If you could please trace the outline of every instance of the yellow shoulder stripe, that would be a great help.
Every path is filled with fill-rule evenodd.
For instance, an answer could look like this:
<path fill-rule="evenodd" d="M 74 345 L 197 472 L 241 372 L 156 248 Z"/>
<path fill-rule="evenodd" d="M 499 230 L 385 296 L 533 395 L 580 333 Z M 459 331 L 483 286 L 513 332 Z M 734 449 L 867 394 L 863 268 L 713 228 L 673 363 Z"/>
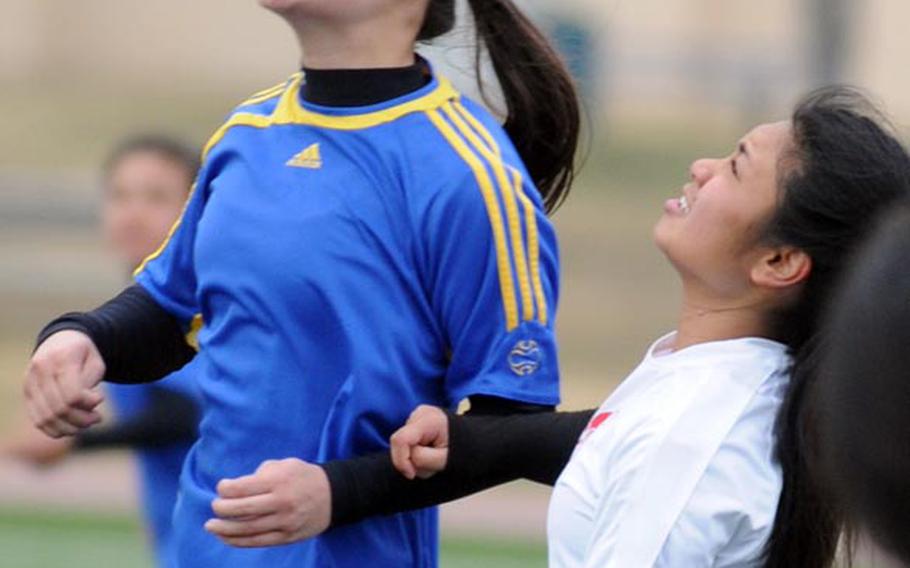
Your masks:
<path fill-rule="evenodd" d="M 518 327 L 519 321 L 517 303 L 509 258 L 509 254 L 500 207 L 492 181 L 485 166 L 437 109 L 427 110 L 427 115 L 433 124 L 474 173 L 484 199 L 495 243 L 500 290 L 502 294 L 507 330 L 511 331 Z"/>
<path fill-rule="evenodd" d="M 251 113 L 238 113 L 231 116 L 226 123 L 221 126 L 208 141 L 203 150 L 203 163 L 211 151 L 224 137 L 231 128 L 242 125 L 260 128 L 266 128 L 272 124 L 270 116 L 264 115 L 259 115 Z"/>
<path fill-rule="evenodd" d="M 511 237 L 512 249 L 524 314 L 523 319 L 527 321 L 533 319 L 534 306 L 522 231 L 521 220 L 519 216 L 515 193 L 498 150 L 498 146 L 494 146 L 496 151 L 484 144 L 466 123 L 462 116 L 470 120 L 477 120 L 466 112 L 456 111 L 451 103 L 447 103 L 443 107 L 444 112 L 466 140 L 470 143 L 491 166 L 501 191 L 506 212 L 507 223 Z M 496 142 L 491 138 L 488 142 Z"/>
<path fill-rule="evenodd" d="M 453 105 L 461 115 L 485 141 L 488 148 L 498 156 L 501 156 L 501 150 L 493 135 L 483 125 L 479 120 L 464 107 L 460 100 L 456 100 Z"/>
<path fill-rule="evenodd" d="M 525 194 L 522 176 L 519 170 L 510 167 L 514 186 L 519 199 L 523 205 L 525 213 L 525 222 L 528 234 L 528 241 L 529 261 L 533 287 L 538 309 L 538 318 L 541 324 L 548 325 L 548 307 L 545 293 L 543 289 L 540 271 L 540 257 L 539 238 L 535 206 L 529 197 Z"/>
<path fill-rule="evenodd" d="M 299 90 L 303 80 L 303 74 L 294 77 L 288 88 L 283 91 L 282 97 L 273 113 L 269 116 L 250 113 L 236 113 L 216 131 L 203 150 L 203 160 L 208 155 L 212 148 L 218 144 L 229 130 L 236 126 L 246 126 L 258 128 L 265 128 L 275 125 L 297 124 L 337 130 L 360 130 L 391 122 L 412 113 L 423 112 L 438 108 L 446 102 L 458 96 L 457 90 L 446 80 L 440 77 L 440 83 L 437 89 L 425 96 L 395 107 L 367 114 L 341 116 L 325 115 L 304 109 L 299 103 Z"/>
<path fill-rule="evenodd" d="M 537 307 L 538 319 L 543 325 L 547 325 L 548 317 L 546 297 L 543 291 L 540 269 L 540 260 L 539 237 L 535 206 L 525 193 L 521 173 L 511 166 L 507 166 L 512 175 L 508 182 L 513 189 L 514 194 L 522 204 L 523 208 L 528 241 L 527 245 L 529 269 Z M 485 126 L 458 101 L 455 101 L 454 106 L 458 112 L 484 140 L 488 149 L 496 155 L 500 164 L 502 164 L 501 149 L 493 136 Z"/>
<path fill-rule="evenodd" d="M 300 73 L 298 72 L 293 74 L 288 78 L 277 84 L 265 89 L 259 91 L 252 94 L 249 98 L 254 98 L 266 95 L 277 90 L 282 90 L 287 87 L 290 81 L 297 77 Z"/>
<path fill-rule="evenodd" d="M 292 75 L 286 80 L 274 86 L 255 93 L 239 105 L 237 106 L 246 106 L 263 102 L 274 98 L 282 94 L 297 77 L 303 74 L 299 72 Z"/>

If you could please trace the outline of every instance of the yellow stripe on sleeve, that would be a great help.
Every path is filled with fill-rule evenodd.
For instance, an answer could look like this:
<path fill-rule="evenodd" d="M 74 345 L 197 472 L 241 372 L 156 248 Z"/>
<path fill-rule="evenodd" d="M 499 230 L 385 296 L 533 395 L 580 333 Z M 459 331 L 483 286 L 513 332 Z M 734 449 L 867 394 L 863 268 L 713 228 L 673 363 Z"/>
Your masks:
<path fill-rule="evenodd" d="M 453 127 L 444 119 L 438 110 L 433 109 L 426 112 L 430 120 L 448 142 L 472 170 L 478 183 L 484 199 L 493 234 L 496 252 L 498 273 L 506 320 L 507 331 L 511 331 L 518 327 L 519 318 L 513 278 L 509 261 L 509 255 L 500 207 L 492 181 L 486 168 L 477 156 L 470 149 L 462 138 L 458 135 Z"/>
<path fill-rule="evenodd" d="M 512 246 L 524 312 L 524 320 L 532 320 L 534 316 L 534 305 L 522 230 L 515 192 L 501 157 L 501 151 L 493 138 L 489 133 L 485 136 L 488 146 L 483 143 L 465 121 L 471 122 L 472 126 L 480 132 L 484 130 L 482 124 L 459 104 L 457 113 L 451 104 L 446 104 L 443 109 L 452 121 L 465 137 L 481 154 L 492 166 L 503 196 L 511 238 Z"/>
<path fill-rule="evenodd" d="M 476 148 L 487 162 L 491 165 L 503 196 L 506 211 L 507 223 L 511 237 L 512 252 L 514 256 L 523 308 L 524 320 L 529 320 L 533 318 L 533 302 L 527 262 L 523 241 L 522 230 L 515 195 L 501 158 L 483 143 L 454 109 L 451 104 L 445 104 L 443 110 L 452 122 L 470 144 Z"/>
<path fill-rule="evenodd" d="M 198 334 L 203 326 L 203 321 L 202 314 L 196 314 L 191 321 L 189 331 L 185 336 L 185 340 L 188 345 L 192 347 L 195 351 L 199 352 Z"/>
<path fill-rule="evenodd" d="M 456 100 L 453 105 L 459 113 L 480 135 L 485 141 L 487 145 L 497 156 L 501 156 L 501 149 L 493 136 L 474 115 L 469 112 L 459 100 Z"/>
<path fill-rule="evenodd" d="M 533 286 L 538 308 L 538 318 L 541 324 L 548 325 L 548 307 L 542 284 L 540 272 L 540 260 L 539 237 L 536 215 L 536 209 L 530 198 L 525 194 L 521 172 L 514 168 L 510 168 L 514 187 L 519 199 L 523 205 L 525 213 L 525 222 L 528 234 L 528 240 L 529 260 Z"/>

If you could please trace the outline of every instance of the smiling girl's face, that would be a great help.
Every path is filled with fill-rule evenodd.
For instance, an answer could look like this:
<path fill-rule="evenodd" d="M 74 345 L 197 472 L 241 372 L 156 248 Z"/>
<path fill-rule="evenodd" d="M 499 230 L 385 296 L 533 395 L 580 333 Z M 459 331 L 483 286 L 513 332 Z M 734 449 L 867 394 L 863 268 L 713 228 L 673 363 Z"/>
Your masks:
<path fill-rule="evenodd" d="M 700 159 L 690 167 L 691 181 L 684 186 L 680 197 L 668 200 L 664 206 L 664 212 L 654 231 L 656 244 L 672 263 L 687 284 L 693 284 L 714 297 L 733 299 L 741 297 L 752 287 L 751 274 L 753 266 L 767 249 L 761 242 L 762 232 L 778 205 L 779 166 L 782 156 L 793 140 L 789 121 L 759 126 L 747 134 L 736 146 L 731 155 L 721 159 Z"/>

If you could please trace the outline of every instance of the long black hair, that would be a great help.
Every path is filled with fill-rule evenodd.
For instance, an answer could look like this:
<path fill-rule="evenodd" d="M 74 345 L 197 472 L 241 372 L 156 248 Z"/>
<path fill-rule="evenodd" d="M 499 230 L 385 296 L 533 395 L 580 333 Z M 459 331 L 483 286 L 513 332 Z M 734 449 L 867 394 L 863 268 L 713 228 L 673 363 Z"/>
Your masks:
<path fill-rule="evenodd" d="M 910 565 L 910 428 L 910 349 L 910 211 L 910 207 L 900 207 L 880 225 L 873 239 L 866 245 L 834 301 L 834 307 L 825 327 L 827 342 L 816 396 L 819 404 L 820 440 L 824 471 L 842 506 L 855 535 L 861 530 Z"/>
<path fill-rule="evenodd" d="M 831 87 L 811 93 L 797 107 L 792 117 L 793 143 L 781 160 L 780 203 L 767 229 L 766 239 L 772 244 L 793 246 L 809 254 L 812 269 L 797 300 L 772 316 L 771 333 L 789 346 L 793 359 L 790 384 L 776 423 L 776 456 L 783 470 L 783 488 L 766 553 L 767 568 L 814 568 L 832 565 L 843 523 L 838 503 L 819 476 L 818 429 L 816 410 L 811 393 L 818 377 L 822 345 L 821 320 L 830 306 L 830 299 L 850 260 L 874 226 L 881 213 L 910 195 L 910 158 L 879 111 L 858 91 L 845 87 Z"/>
<path fill-rule="evenodd" d="M 522 158 L 541 194 L 548 212 L 554 211 L 567 197 L 575 176 L 575 160 L 581 133 L 581 106 L 575 84 L 567 67 L 545 36 L 511 0 L 468 0 L 474 16 L 478 41 L 475 64 L 479 78 L 482 58 L 481 46 L 486 48 L 503 92 L 507 109 L 507 115 L 504 127 Z M 441 36 L 454 28 L 456 19 L 455 0 L 430 0 L 426 17 L 418 39 L 428 40 Z"/>

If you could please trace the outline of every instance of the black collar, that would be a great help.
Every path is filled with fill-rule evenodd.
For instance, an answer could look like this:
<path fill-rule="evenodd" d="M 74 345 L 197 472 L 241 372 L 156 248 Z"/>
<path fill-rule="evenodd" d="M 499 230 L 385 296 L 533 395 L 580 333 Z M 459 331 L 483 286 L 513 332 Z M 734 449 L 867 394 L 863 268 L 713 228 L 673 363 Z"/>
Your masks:
<path fill-rule="evenodd" d="M 331 107 L 356 107 L 377 104 L 403 96 L 420 89 L 431 81 L 431 73 L 429 67 L 424 60 L 418 58 L 414 65 L 400 68 L 316 70 L 304 68 L 305 78 L 302 94 L 304 100 L 311 103 Z"/>

